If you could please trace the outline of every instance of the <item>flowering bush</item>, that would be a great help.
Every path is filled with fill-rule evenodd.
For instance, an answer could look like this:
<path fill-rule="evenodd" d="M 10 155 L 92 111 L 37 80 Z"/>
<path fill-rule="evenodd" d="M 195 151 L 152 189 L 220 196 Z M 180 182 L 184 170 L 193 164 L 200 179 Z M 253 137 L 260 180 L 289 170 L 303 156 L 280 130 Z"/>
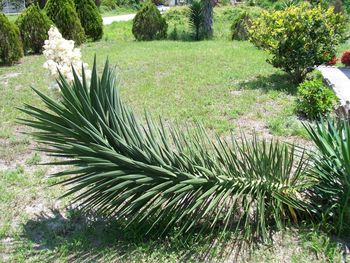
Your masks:
<path fill-rule="evenodd" d="M 74 79 L 72 66 L 81 79 L 82 71 L 83 66 L 85 71 L 87 79 L 91 75 L 87 68 L 89 66 L 81 61 L 81 53 L 79 48 L 74 48 L 74 41 L 64 39 L 61 34 L 56 27 L 52 26 L 51 27 L 48 33 L 50 39 L 45 41 L 43 54 L 45 55 L 46 61 L 43 66 L 49 70 L 51 77 L 53 81 L 51 87 L 51 88 L 56 89 L 58 88 L 56 81 L 59 76 L 59 71 L 65 77 L 67 81 L 72 82 Z"/>
<path fill-rule="evenodd" d="M 312 7 L 305 3 L 298 6 L 292 6 L 280 11 L 272 11 L 274 12 L 262 11 L 258 18 L 253 20 L 249 32 L 251 42 L 259 48 L 267 51 L 270 55 L 267 61 L 275 67 L 280 68 L 292 76 L 295 81 L 299 83 L 303 81 L 307 73 L 312 70 L 314 66 L 320 65 L 330 60 L 335 56 L 337 46 L 342 39 L 345 28 L 345 18 L 340 14 L 335 14 L 333 8 L 325 9 L 320 6 Z"/>
<path fill-rule="evenodd" d="M 345 51 L 342 55 L 341 60 L 341 62 L 346 66 L 350 66 L 350 50 Z"/>
<path fill-rule="evenodd" d="M 335 55 L 330 61 L 326 62 L 327 67 L 328 66 L 332 66 L 336 64 L 338 60 L 338 59 Z"/>

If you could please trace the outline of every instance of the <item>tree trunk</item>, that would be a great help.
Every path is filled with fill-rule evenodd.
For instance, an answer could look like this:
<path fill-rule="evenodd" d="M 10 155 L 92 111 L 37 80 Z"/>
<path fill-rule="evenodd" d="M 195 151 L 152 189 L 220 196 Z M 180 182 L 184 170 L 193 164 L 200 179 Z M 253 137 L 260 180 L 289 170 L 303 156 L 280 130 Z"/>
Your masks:
<path fill-rule="evenodd" d="M 211 38 L 213 34 L 213 28 L 212 30 L 213 22 L 213 0 L 203 0 L 203 34 L 205 38 Z"/>

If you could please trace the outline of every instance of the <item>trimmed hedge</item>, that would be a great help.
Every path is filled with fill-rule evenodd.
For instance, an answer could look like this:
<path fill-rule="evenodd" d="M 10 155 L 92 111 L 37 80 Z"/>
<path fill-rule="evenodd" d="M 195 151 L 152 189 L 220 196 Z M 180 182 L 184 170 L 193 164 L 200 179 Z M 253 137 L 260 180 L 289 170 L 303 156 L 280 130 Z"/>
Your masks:
<path fill-rule="evenodd" d="M 19 16 L 15 23 L 19 28 L 25 54 L 26 53 L 32 53 L 36 54 L 41 52 L 44 42 L 48 37 L 48 31 L 50 27 L 53 23 L 47 16 L 40 8 L 37 4 L 32 4 Z"/>
<path fill-rule="evenodd" d="M 100 13 L 96 5 L 93 0 L 75 0 L 75 4 L 76 10 L 82 26 L 84 29 L 85 33 L 88 38 L 90 38 L 95 41 L 101 39 L 103 34 L 103 21 Z"/>
<path fill-rule="evenodd" d="M 152 2 L 148 1 L 144 5 L 141 9 L 136 15 L 133 22 L 132 32 L 136 39 L 140 41 L 146 41 L 166 38 L 167 34 L 167 28 L 168 26 L 165 20 L 161 15 L 157 8 Z"/>
<path fill-rule="evenodd" d="M 0 13 L 0 44 L 1 42 L 0 49 L 0 63 L 3 64 L 10 65 L 14 63 L 19 61 L 23 56 L 23 49 L 18 28 L 15 24 L 11 23 L 8 19 L 4 14 Z"/>
<path fill-rule="evenodd" d="M 48 0 L 48 1 L 45 7 L 45 10 L 48 16 L 55 24 L 64 38 L 74 40 L 77 45 L 79 45 L 85 41 L 85 33 L 80 21 L 79 17 L 76 11 L 74 1 L 72 0 Z"/>

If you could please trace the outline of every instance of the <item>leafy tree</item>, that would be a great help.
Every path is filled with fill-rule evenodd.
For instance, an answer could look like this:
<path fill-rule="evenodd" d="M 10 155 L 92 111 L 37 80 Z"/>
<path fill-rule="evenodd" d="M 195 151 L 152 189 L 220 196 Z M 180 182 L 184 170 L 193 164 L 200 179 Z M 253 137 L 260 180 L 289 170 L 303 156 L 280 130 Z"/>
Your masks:
<path fill-rule="evenodd" d="M 39 7 L 37 4 L 32 4 L 19 16 L 15 23 L 18 27 L 20 31 L 21 36 L 25 53 L 40 53 L 44 44 L 44 42 L 48 37 L 48 31 L 50 27 L 53 23 Z"/>
<path fill-rule="evenodd" d="M 268 60 L 272 65 L 285 71 L 291 75 L 296 82 L 301 82 L 313 67 L 329 61 L 336 55 L 336 48 L 342 38 L 344 30 L 344 19 L 342 15 L 334 13 L 332 8 L 324 10 L 321 6 L 311 7 L 306 4 L 301 4 L 303 5 L 290 7 L 282 11 L 262 12 L 258 19 L 253 21 L 250 32 L 251 36 L 250 40 L 258 47 L 267 51 L 271 56 Z"/>

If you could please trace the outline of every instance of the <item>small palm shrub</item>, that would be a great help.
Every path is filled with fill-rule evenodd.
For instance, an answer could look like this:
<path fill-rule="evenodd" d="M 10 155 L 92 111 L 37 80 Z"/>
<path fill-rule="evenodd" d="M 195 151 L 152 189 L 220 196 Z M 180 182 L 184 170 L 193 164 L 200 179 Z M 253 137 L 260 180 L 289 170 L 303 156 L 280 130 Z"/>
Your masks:
<path fill-rule="evenodd" d="M 341 62 L 346 66 L 350 66 L 350 51 L 348 50 L 344 52 L 341 57 Z"/>
<path fill-rule="evenodd" d="M 103 23 L 101 15 L 98 9 L 93 0 L 75 0 L 75 4 L 77 13 L 79 17 L 81 24 L 84 29 L 86 36 L 91 39 L 95 41 L 101 39 L 103 34 Z"/>
<path fill-rule="evenodd" d="M 155 40 L 162 39 L 166 38 L 167 34 L 167 24 L 165 20 L 161 15 L 159 11 L 153 3 L 148 0 L 141 9 L 136 15 L 134 19 L 133 18 L 133 23 L 132 32 L 136 39 L 136 40 L 143 41 Z"/>
<path fill-rule="evenodd" d="M 63 37 L 67 39 L 74 40 L 77 45 L 79 45 L 85 41 L 85 34 L 79 18 L 75 8 L 74 0 L 48 0 L 45 7 L 45 10 L 48 16 L 55 24 L 63 36 Z"/>
<path fill-rule="evenodd" d="M 314 79 L 310 80 L 306 80 L 298 86 L 296 108 L 297 112 L 311 119 L 316 119 L 321 116 L 329 113 L 333 111 L 337 100 L 336 96 L 332 90 L 324 84 L 322 79 Z"/>
<path fill-rule="evenodd" d="M 23 49 L 18 28 L 15 24 L 11 23 L 8 19 L 4 14 L 0 13 L 0 63 L 7 65 L 10 65 L 14 63 L 19 61 L 19 59 L 23 57 Z"/>
<path fill-rule="evenodd" d="M 189 24 L 193 32 L 194 38 L 196 40 L 200 40 L 202 36 L 201 37 L 203 22 L 203 9 L 202 2 L 199 0 L 194 0 L 190 6 L 189 15 Z"/>
<path fill-rule="evenodd" d="M 212 141 L 200 126 L 188 132 L 175 126 L 168 127 L 162 121 L 156 122 L 146 113 L 145 123 L 141 123 L 130 108 L 122 102 L 119 92 L 115 87 L 116 80 L 107 63 L 100 78 L 94 63 L 90 85 L 76 77 L 74 83 L 70 84 L 61 76 L 59 83 L 63 100 L 52 99 L 39 91 L 35 90 L 46 106 L 44 110 L 33 106 L 27 106 L 22 110 L 31 116 L 24 123 L 39 130 L 33 134 L 40 142 L 48 144 L 45 150 L 63 159 L 54 164 L 61 165 L 69 165 L 73 168 L 56 174 L 57 178 L 62 178 L 61 183 L 72 186 L 66 195 L 77 194 L 74 200 L 87 210 L 94 210 L 104 215 L 110 215 L 121 221 L 127 218 L 128 225 L 138 226 L 137 230 L 145 234 L 163 235 L 176 227 L 178 234 L 193 233 L 196 229 L 213 230 L 218 227 L 224 230 L 243 231 L 247 241 L 255 237 L 267 239 L 269 226 L 276 226 L 282 228 L 285 223 L 299 220 L 301 216 L 308 214 L 308 205 L 301 194 L 311 183 L 304 176 L 306 169 L 306 162 L 299 150 L 295 150 L 293 146 L 273 141 L 259 141 L 255 138 L 251 140 L 245 139 L 239 140 L 234 138 L 230 141 L 217 137 L 216 141 Z"/>
<path fill-rule="evenodd" d="M 252 21 L 252 25 L 249 31 L 250 35 L 250 39 L 254 45 L 268 52 L 272 57 L 267 61 L 275 67 L 280 68 L 291 75 L 295 81 L 299 83 L 303 81 L 307 73 L 316 65 L 320 65 L 332 59 L 336 54 L 336 47 L 342 39 L 342 35 L 344 31 L 344 17 L 340 14 L 335 14 L 332 8 L 325 10 L 321 6 L 311 7 L 305 3 L 298 6 L 293 6 L 281 11 L 277 11 L 271 12 L 263 11 L 259 17 Z"/>
<path fill-rule="evenodd" d="M 305 127 L 316 147 L 316 151 L 311 155 L 314 165 L 311 174 L 317 181 L 317 183 L 312 191 L 313 201 L 317 206 L 318 213 L 323 216 L 326 221 L 331 225 L 338 234 L 342 234 L 349 233 L 350 209 L 350 125 L 348 119 L 341 119 L 327 118 L 326 120 L 322 119 L 314 125 L 312 124 L 304 124 Z"/>
<path fill-rule="evenodd" d="M 48 37 L 48 31 L 53 23 L 40 8 L 37 4 L 32 4 L 19 16 L 15 23 L 19 28 L 25 54 L 26 53 L 34 53 L 36 54 L 41 52 L 45 41 Z"/>

